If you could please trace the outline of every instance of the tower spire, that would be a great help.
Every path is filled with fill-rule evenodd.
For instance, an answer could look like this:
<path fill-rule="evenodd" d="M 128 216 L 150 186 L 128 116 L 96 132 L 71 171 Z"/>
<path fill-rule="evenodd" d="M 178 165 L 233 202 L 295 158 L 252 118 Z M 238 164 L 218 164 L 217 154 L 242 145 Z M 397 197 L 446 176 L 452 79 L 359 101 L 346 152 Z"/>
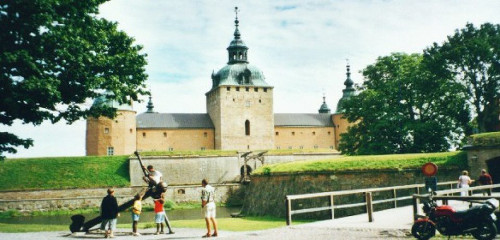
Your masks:
<path fill-rule="evenodd" d="M 147 111 L 145 112 L 150 113 L 154 113 L 154 106 L 152 101 L 152 97 L 150 94 L 149 99 L 147 106 Z"/>
<path fill-rule="evenodd" d="M 235 25 L 234 38 L 227 49 L 228 51 L 228 55 L 229 59 L 228 64 L 243 63 L 248 63 L 247 58 L 247 52 L 248 48 L 245 44 L 241 39 L 241 35 L 239 29 L 239 23 L 238 14 L 239 10 L 238 7 L 235 7 L 235 22 L 234 20 Z"/>
<path fill-rule="evenodd" d="M 330 113 L 331 111 L 327 104 L 326 103 L 326 97 L 324 92 L 323 94 L 323 102 L 318 111 L 320 113 Z"/>
<path fill-rule="evenodd" d="M 342 98 L 339 101 L 337 105 L 337 113 L 344 112 L 345 110 L 343 107 L 343 102 L 351 97 L 355 95 L 355 90 L 353 87 L 354 83 L 351 78 L 349 59 L 346 59 L 347 64 L 346 67 L 346 80 L 344 81 L 345 89 L 342 90 L 343 94 Z"/>

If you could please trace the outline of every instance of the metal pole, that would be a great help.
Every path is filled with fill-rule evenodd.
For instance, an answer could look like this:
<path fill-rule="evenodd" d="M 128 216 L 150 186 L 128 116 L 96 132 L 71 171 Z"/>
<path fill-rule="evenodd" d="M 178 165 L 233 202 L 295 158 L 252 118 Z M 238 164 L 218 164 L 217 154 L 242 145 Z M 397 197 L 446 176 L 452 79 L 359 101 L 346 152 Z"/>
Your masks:
<path fill-rule="evenodd" d="M 292 222 L 291 213 L 291 200 L 287 198 L 286 199 L 286 222 L 287 226 L 290 226 Z"/>
<path fill-rule="evenodd" d="M 397 201 L 396 197 L 397 199 L 396 189 L 393 189 L 393 193 L 394 203 L 394 208 L 397 208 Z"/>

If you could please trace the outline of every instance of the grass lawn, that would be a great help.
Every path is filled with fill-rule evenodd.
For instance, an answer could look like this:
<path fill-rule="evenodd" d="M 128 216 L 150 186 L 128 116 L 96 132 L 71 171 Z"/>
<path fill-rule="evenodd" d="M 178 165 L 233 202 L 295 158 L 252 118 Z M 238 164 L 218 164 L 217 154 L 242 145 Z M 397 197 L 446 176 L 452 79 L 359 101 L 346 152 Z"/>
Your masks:
<path fill-rule="evenodd" d="M 487 132 L 489 133 L 484 133 L 471 135 L 472 140 L 472 144 L 475 146 L 493 146 L 500 145 L 500 132 Z"/>
<path fill-rule="evenodd" d="M 282 227 L 286 225 L 284 218 L 266 217 L 246 217 L 244 218 L 223 218 L 217 219 L 218 223 L 219 229 L 227 231 L 248 231 L 263 230 L 273 228 Z M 20 233 L 25 232 L 55 231 L 69 231 L 69 225 L 52 225 L 30 224 L 16 224 L 0 223 L 0 232 Z M 194 220 L 176 220 L 170 222 L 174 228 L 205 228 L 205 221 L 202 219 L 198 219 Z M 139 223 L 139 229 L 156 228 L 155 224 L 151 223 Z M 117 228 L 130 229 L 130 224 L 118 224 Z M 309 221 L 294 221 L 295 224 L 301 224 Z"/>
<path fill-rule="evenodd" d="M 129 186 L 130 184 L 128 156 L 114 156 L 96 157 L 91 156 L 87 157 L 63 157 L 41 158 L 11 159 L 0 162 L 0 191 L 44 189 L 86 188 L 107 187 L 111 186 L 120 187 Z"/>
<path fill-rule="evenodd" d="M 269 165 L 257 169 L 252 174 L 294 173 L 305 172 L 323 172 L 345 170 L 357 170 L 380 169 L 411 169 L 420 168 L 424 163 L 433 162 L 441 167 L 448 166 L 446 167 L 454 166 L 464 170 L 467 166 L 466 152 L 459 152 L 432 153 L 412 154 L 373 155 L 361 156 L 349 156 L 332 159 L 317 160 L 311 161 L 301 161 L 284 163 Z"/>

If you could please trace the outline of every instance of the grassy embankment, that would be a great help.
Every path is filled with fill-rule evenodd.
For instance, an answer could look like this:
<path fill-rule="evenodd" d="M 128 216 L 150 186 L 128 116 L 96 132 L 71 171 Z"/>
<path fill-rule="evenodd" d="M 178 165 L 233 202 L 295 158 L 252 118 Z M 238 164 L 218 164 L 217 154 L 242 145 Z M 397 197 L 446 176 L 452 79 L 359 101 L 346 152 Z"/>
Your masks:
<path fill-rule="evenodd" d="M 458 151 L 456 152 L 433 153 L 411 154 L 374 155 L 364 156 L 348 156 L 331 159 L 308 161 L 300 161 L 269 165 L 265 166 L 254 171 L 252 174 L 262 174 L 266 175 L 287 173 L 322 172 L 348 170 L 390 169 L 411 169 L 420 168 L 424 163 L 433 162 L 440 167 L 456 167 L 459 169 L 467 169 L 467 160 L 465 152 Z"/>
<path fill-rule="evenodd" d="M 470 143 L 474 146 L 480 146 L 484 147 L 491 146 L 496 146 L 500 145 L 500 132 L 487 132 L 489 133 L 484 133 L 472 135 L 471 137 L 472 143 Z"/>

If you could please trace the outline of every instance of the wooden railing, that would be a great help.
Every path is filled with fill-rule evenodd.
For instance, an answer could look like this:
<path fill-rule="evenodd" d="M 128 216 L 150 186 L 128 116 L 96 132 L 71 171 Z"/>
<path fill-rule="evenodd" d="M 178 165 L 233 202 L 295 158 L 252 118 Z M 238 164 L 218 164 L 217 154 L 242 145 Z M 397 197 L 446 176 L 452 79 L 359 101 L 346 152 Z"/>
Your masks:
<path fill-rule="evenodd" d="M 351 208 L 356 207 L 365 206 L 369 222 L 373 222 L 373 205 L 382 203 L 393 202 L 393 207 L 396 209 L 398 201 L 413 199 L 413 195 L 408 195 L 398 196 L 396 191 L 400 190 L 415 189 L 416 195 L 420 194 L 420 190 L 425 188 L 425 184 L 414 184 L 412 185 L 397 186 L 391 187 L 373 188 L 350 190 L 328 192 L 304 194 L 292 195 L 286 195 L 286 221 L 287 225 L 291 225 L 292 221 L 292 215 L 305 213 L 309 213 L 321 211 L 330 211 L 331 219 L 334 219 L 334 210 L 337 209 Z M 329 197 L 329 206 L 322 207 L 308 208 L 293 210 L 292 207 L 292 201 L 302 199 L 309 199 L 318 198 L 321 197 Z M 334 203 L 335 197 L 350 195 L 354 195 L 355 194 L 364 194 L 365 198 L 365 202 L 346 204 L 341 204 L 335 205 Z M 385 192 L 388 191 L 392 191 L 392 198 L 377 200 L 373 201 L 373 192 Z M 444 182 L 438 183 L 438 186 L 453 188 L 457 186 L 457 181 L 450 181 L 448 182 Z M 460 193 L 460 190 L 456 191 Z"/>
<path fill-rule="evenodd" d="M 447 205 L 449 200 L 466 201 L 471 203 L 470 205 L 471 207 L 473 202 L 481 202 L 490 198 L 494 198 L 500 201 L 500 196 L 473 196 L 475 191 L 477 193 L 478 191 L 482 193 L 485 189 L 491 193 L 494 188 L 500 188 L 500 184 L 494 184 L 492 185 L 487 185 L 472 187 L 465 189 L 455 189 L 436 191 L 436 194 L 432 196 L 433 200 L 441 200 L 443 205 Z M 431 196 L 428 194 L 413 194 L 413 215 L 415 221 L 419 216 L 419 207 L 421 200 L 427 201 Z M 467 190 L 468 196 L 453 196 L 453 194 L 462 192 Z"/>

